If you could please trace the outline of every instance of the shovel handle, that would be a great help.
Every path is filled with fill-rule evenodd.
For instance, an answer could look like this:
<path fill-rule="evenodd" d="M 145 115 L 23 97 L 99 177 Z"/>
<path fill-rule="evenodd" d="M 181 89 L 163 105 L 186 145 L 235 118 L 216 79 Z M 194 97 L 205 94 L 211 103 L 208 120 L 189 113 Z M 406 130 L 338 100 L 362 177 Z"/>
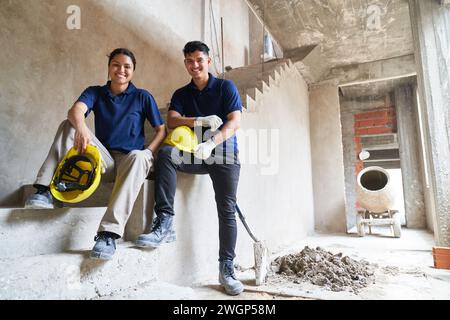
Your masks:
<path fill-rule="evenodd" d="M 247 231 L 249 235 L 254 241 L 255 242 L 259 242 L 259 240 L 254 236 L 246 222 L 245 218 L 240 209 L 238 205 L 236 203 L 236 209 L 239 217 L 244 226 Z"/>

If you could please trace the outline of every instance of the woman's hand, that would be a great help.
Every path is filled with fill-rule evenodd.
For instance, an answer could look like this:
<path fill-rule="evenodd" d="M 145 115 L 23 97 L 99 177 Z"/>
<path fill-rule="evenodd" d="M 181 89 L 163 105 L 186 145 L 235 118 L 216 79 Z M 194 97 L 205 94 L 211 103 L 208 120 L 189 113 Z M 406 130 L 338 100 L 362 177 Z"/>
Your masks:
<path fill-rule="evenodd" d="M 79 127 L 79 128 L 75 130 L 74 141 L 74 146 L 77 150 L 78 153 L 81 154 L 85 153 L 87 145 L 92 141 L 92 137 L 90 131 L 86 125 L 84 124 Z"/>

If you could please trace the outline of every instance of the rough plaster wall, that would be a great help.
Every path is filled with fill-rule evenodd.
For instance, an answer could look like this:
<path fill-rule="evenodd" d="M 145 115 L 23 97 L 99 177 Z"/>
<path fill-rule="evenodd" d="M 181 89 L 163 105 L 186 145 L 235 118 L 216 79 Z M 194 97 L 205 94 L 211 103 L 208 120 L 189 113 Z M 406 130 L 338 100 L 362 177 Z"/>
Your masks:
<path fill-rule="evenodd" d="M 245 2 L 241 0 L 227 0 L 223 1 L 220 1 L 221 7 L 220 5 L 221 16 L 223 17 L 224 43 L 224 66 L 231 66 L 234 68 L 246 65 L 248 65 L 249 57 L 249 18 L 248 14 L 249 10 Z M 235 28 L 240 25 L 246 32 L 241 32 Z"/>
<path fill-rule="evenodd" d="M 20 186 L 34 182 L 36 174 L 50 146 L 59 123 L 66 118 L 67 111 L 86 86 L 106 83 L 107 61 L 106 54 L 116 47 L 124 46 L 133 50 L 137 59 L 137 67 L 134 78 L 135 84 L 148 90 L 154 95 L 160 108 L 166 106 L 174 90 L 190 80 L 183 66 L 182 46 L 189 40 L 204 38 L 209 26 L 203 16 L 205 2 L 196 0 L 173 0 L 169 2 L 161 0 L 135 0 L 131 1 L 113 0 L 98 1 L 90 0 L 79 0 L 75 2 L 68 0 L 51 0 L 35 1 L 19 0 L 11 1 L 3 0 L 0 12 L 0 42 L 9 44 L 3 49 L 3 58 L 0 63 L 2 74 L 0 97 L 0 106 L 3 115 L 0 121 L 0 144 L 3 150 L 0 161 L 0 205 L 14 205 L 18 203 Z M 229 39 L 236 34 L 242 34 L 236 45 L 227 49 L 227 57 L 237 65 L 245 64 L 243 53 L 246 42 L 248 47 L 248 9 L 238 5 L 234 10 L 226 3 L 222 13 L 225 17 L 237 15 L 240 20 L 235 20 L 225 29 L 224 39 Z M 81 10 L 81 30 L 67 30 L 66 20 L 70 16 L 66 12 L 67 6 L 77 4 Z M 88 123 L 93 123 L 92 116 Z"/>
<path fill-rule="evenodd" d="M 310 109 L 312 162 L 314 195 L 315 221 L 315 227 L 317 231 L 330 232 L 346 232 L 344 177 L 344 171 L 342 138 L 338 89 L 335 83 L 313 86 L 310 91 Z"/>
<path fill-rule="evenodd" d="M 426 225 L 429 230 L 434 233 L 434 224 L 435 215 L 434 217 L 435 210 L 434 195 L 433 186 L 430 182 L 430 173 L 431 171 L 429 157 L 429 145 L 426 141 L 423 131 L 419 136 L 420 145 L 421 145 L 420 155 L 420 159 L 422 175 L 423 186 L 424 194 L 424 200 L 426 219 Z M 422 131 L 424 130 L 423 127 L 426 120 L 423 113 L 423 106 L 420 105 L 419 101 L 417 84 L 413 84 L 413 102 L 415 110 L 419 113 L 416 120 L 417 120 L 416 126 L 419 128 L 422 126 Z M 419 117 L 421 118 L 419 121 Z"/>
<path fill-rule="evenodd" d="M 363 110 L 369 110 L 378 107 L 383 106 L 385 102 L 383 99 L 374 99 L 367 100 L 340 100 L 341 110 L 342 136 L 344 160 L 345 186 L 345 191 L 346 199 L 345 203 L 346 209 L 346 220 L 347 230 L 349 230 L 355 226 L 356 212 L 356 172 L 355 167 L 357 160 L 357 155 L 355 149 L 354 134 L 355 136 L 354 127 L 354 114 L 362 111 Z"/>
<path fill-rule="evenodd" d="M 343 148 L 344 164 L 345 186 L 346 202 L 345 200 L 346 210 L 346 222 L 347 230 L 349 230 L 355 225 L 356 209 L 356 178 L 355 180 L 356 173 L 355 169 L 356 157 L 355 147 L 353 139 L 354 132 L 353 119 L 353 114 L 348 112 L 342 112 L 341 115 L 342 128 Z"/>
<path fill-rule="evenodd" d="M 242 164 L 242 173 L 239 191 L 239 197 L 242 208 L 247 213 L 249 222 L 254 229 L 259 231 L 259 237 L 265 239 L 271 244 L 272 248 L 286 245 L 295 240 L 300 239 L 313 232 L 314 224 L 313 218 L 314 212 L 312 181 L 308 90 L 305 82 L 295 68 L 291 67 L 278 81 L 271 82 L 270 87 L 264 87 L 264 94 L 256 96 L 256 102 L 250 101 L 249 109 L 255 112 L 244 112 L 242 124 L 243 131 L 238 136 L 241 146 Z M 261 153 L 269 154 L 278 162 L 278 166 L 260 165 L 250 164 L 250 150 L 257 150 Z M 257 147 L 251 142 L 249 130 L 256 129 L 260 136 Z M 272 148 L 267 149 L 262 130 L 266 130 L 271 139 L 267 141 Z M 278 137 L 270 134 L 271 130 L 278 133 Z M 274 171 L 273 175 L 263 175 L 263 171 L 267 173 Z"/>
<path fill-rule="evenodd" d="M 255 16 L 253 12 L 249 9 L 249 31 L 250 29 L 249 38 L 249 44 L 250 48 L 249 53 L 249 63 L 250 65 L 258 63 L 261 63 L 261 56 L 263 52 L 263 28 L 261 24 Z"/>
<path fill-rule="evenodd" d="M 424 208 L 424 197 L 422 175 L 420 162 L 419 145 L 419 130 L 417 126 L 417 112 L 413 100 L 411 86 L 401 86 L 395 89 L 395 107 L 397 116 L 399 149 L 400 155 L 400 161 L 403 179 L 403 189 L 405 205 L 406 225 L 410 228 L 426 228 L 426 222 Z"/>
<path fill-rule="evenodd" d="M 205 14 L 204 25 L 205 30 L 203 40 L 210 46 L 210 56 L 214 58 L 211 70 L 214 74 L 222 73 L 222 67 L 229 66 L 235 68 L 248 65 L 249 41 L 248 35 L 249 33 L 249 21 L 248 8 L 244 2 L 240 0 L 197 0 L 198 3 L 202 2 Z M 223 47 L 224 63 L 222 66 L 222 26 L 223 28 Z M 221 26 L 221 17 L 223 24 Z"/>
<path fill-rule="evenodd" d="M 450 9 L 446 6 L 442 6 L 436 1 L 427 1 L 409 0 L 409 6 L 411 17 L 412 32 L 414 40 L 416 63 L 418 67 L 418 87 L 420 91 L 421 103 L 427 116 L 426 139 L 430 147 L 430 158 L 432 171 L 431 178 L 434 192 L 435 212 L 435 224 L 434 229 L 437 245 L 444 246 L 450 246 L 450 163 L 450 112 L 449 108 L 450 100 L 450 35 L 448 31 L 450 27 Z"/>

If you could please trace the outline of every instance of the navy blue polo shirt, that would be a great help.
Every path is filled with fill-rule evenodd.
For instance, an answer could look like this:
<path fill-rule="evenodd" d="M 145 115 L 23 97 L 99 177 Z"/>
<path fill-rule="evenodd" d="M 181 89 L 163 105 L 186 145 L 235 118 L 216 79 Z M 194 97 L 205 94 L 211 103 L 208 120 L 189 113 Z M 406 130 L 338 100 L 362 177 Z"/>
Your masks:
<path fill-rule="evenodd" d="M 87 88 L 77 100 L 86 104 L 88 108 L 85 117 L 93 110 L 95 117 L 95 135 L 104 146 L 109 150 L 115 150 L 127 153 L 133 150 L 144 150 L 144 123 L 146 118 L 154 128 L 164 123 L 162 119 L 156 103 L 152 95 L 146 90 L 137 88 L 130 82 L 127 89 L 121 94 L 114 96 L 110 90 L 110 80 L 105 86 L 92 86 Z"/>
<path fill-rule="evenodd" d="M 222 119 L 223 124 L 219 129 L 228 121 L 227 116 L 230 113 L 236 111 L 242 111 L 242 105 L 239 93 L 236 87 L 232 81 L 224 79 L 215 78 L 210 72 L 207 86 L 201 91 L 198 89 L 192 79 L 189 84 L 175 91 L 172 97 L 169 109 L 176 111 L 185 117 L 198 117 L 216 115 Z M 237 140 L 235 134 L 223 143 L 225 145 L 217 145 L 216 151 L 223 147 L 225 152 L 238 152 Z M 202 141 L 207 140 L 208 135 L 202 136 Z"/>

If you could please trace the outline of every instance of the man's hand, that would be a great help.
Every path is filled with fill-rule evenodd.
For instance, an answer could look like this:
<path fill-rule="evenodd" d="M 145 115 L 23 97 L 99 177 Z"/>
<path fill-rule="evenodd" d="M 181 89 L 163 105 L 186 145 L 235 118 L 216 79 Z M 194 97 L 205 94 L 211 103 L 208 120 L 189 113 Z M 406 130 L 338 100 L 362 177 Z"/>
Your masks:
<path fill-rule="evenodd" d="M 86 125 L 83 125 L 79 127 L 81 128 L 76 129 L 74 137 L 74 146 L 77 150 L 78 153 L 81 154 L 85 153 L 87 145 L 91 142 L 92 139 L 90 131 Z"/>
<path fill-rule="evenodd" d="M 200 159 L 204 160 L 210 157 L 212 151 L 216 146 L 216 145 L 212 139 L 209 139 L 209 140 L 203 143 L 199 144 L 195 150 L 194 151 L 194 156 Z"/>
<path fill-rule="evenodd" d="M 221 118 L 215 115 L 210 115 L 212 116 L 202 117 L 197 117 L 194 123 L 194 126 L 198 126 L 211 127 L 211 129 L 213 132 L 217 130 L 222 124 L 223 122 Z"/>
<path fill-rule="evenodd" d="M 145 154 L 147 158 L 147 159 L 150 163 L 150 171 L 153 171 L 154 159 L 153 152 L 149 148 L 145 148 L 143 151 Z"/>
<path fill-rule="evenodd" d="M 153 163 L 154 159 L 153 153 L 150 149 L 146 148 L 143 151 L 147 156 L 149 160 Z"/>

